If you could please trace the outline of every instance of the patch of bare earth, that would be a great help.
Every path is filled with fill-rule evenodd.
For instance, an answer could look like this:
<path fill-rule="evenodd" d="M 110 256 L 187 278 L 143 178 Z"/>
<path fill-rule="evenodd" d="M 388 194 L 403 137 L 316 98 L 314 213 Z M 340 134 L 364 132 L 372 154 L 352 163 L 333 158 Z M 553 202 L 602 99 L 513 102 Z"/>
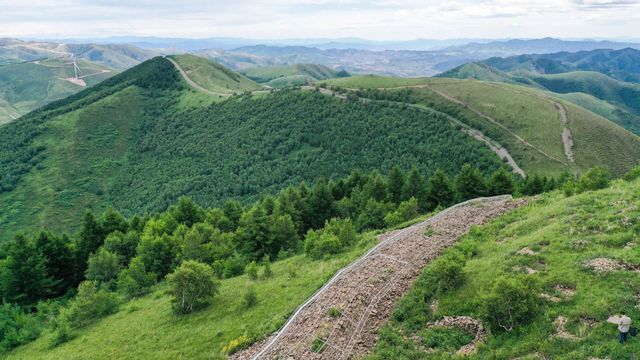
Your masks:
<path fill-rule="evenodd" d="M 480 321 L 467 316 L 446 316 L 442 319 L 437 321 L 433 326 L 440 327 L 457 328 L 468 334 L 473 335 L 474 339 L 470 343 L 463 346 L 457 351 L 457 354 L 462 355 L 469 355 L 475 353 L 478 345 L 488 337 L 489 333 L 484 327 Z"/>
<path fill-rule="evenodd" d="M 576 340 L 579 338 L 566 330 L 566 325 L 569 319 L 564 316 L 560 315 L 555 319 L 554 324 L 556 327 L 556 336 L 563 339 L 572 340 Z"/>
<path fill-rule="evenodd" d="M 438 256 L 445 249 L 451 246 L 474 225 L 483 224 L 516 207 L 525 204 L 525 200 L 512 200 L 508 197 L 496 197 L 487 199 L 479 199 L 450 208 L 423 222 L 381 238 L 386 239 L 360 259 L 339 273 L 309 301 L 296 311 L 281 331 L 275 334 L 265 344 L 257 344 L 231 356 L 231 359 L 249 359 L 258 357 L 262 359 L 335 359 L 360 358 L 369 352 L 377 342 L 377 331 L 390 317 L 397 301 L 409 290 L 425 265 Z M 327 315 L 327 310 L 333 307 L 341 308 L 341 317 L 333 318 Z M 312 351 L 313 341 L 324 341 L 325 348 L 318 353 Z M 434 230 L 424 235 L 427 228 Z"/>
<path fill-rule="evenodd" d="M 595 258 L 585 262 L 584 265 L 595 272 L 607 272 L 625 270 L 629 271 L 640 272 L 640 267 L 637 265 L 629 264 L 618 260 L 607 258 Z"/>
<path fill-rule="evenodd" d="M 519 255 L 528 255 L 532 256 L 537 255 L 537 252 L 528 247 L 525 247 L 521 249 L 516 253 Z"/>

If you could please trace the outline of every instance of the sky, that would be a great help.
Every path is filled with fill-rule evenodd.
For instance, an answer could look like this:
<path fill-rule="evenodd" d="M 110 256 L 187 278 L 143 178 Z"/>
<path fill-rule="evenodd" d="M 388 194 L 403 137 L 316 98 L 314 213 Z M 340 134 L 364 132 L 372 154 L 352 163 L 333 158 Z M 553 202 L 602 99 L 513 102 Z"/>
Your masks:
<path fill-rule="evenodd" d="M 465 38 L 537 38 L 549 36 L 563 38 L 605 38 L 614 39 L 631 38 L 640 39 L 640 0 L 457 0 L 453 1 L 411 0 L 216 0 L 204 1 L 182 0 L 35 0 L 0 0 L 0 37 L 79 38 L 121 36 L 149 36 L 195 38 L 216 37 L 233 37 L 257 39 L 334 38 L 355 37 L 377 40 L 442 39 Z"/>

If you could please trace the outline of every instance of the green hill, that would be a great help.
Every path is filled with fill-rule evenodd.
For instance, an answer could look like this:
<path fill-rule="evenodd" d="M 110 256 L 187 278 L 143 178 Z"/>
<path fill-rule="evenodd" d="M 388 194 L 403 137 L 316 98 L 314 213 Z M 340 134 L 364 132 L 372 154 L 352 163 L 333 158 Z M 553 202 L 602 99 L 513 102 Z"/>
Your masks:
<path fill-rule="evenodd" d="M 155 58 L 75 95 L 53 103 L 18 120 L 0 128 L 0 137 L 8 140 L 0 143 L 0 202 L 4 210 L 0 216 L 0 227 L 3 239 L 14 232 L 41 227 L 69 230 L 78 225 L 72 221 L 87 208 L 98 210 L 113 207 L 127 214 L 153 212 L 164 209 L 182 195 L 191 196 L 202 205 L 218 204 L 227 199 L 250 200 L 261 194 L 275 192 L 289 184 L 347 175 L 355 168 L 385 170 L 396 164 L 404 168 L 415 166 L 426 175 L 441 167 L 451 175 L 465 163 L 474 163 L 487 174 L 502 165 L 499 159 L 486 147 L 456 129 L 445 115 L 388 105 L 347 101 L 317 92 L 303 91 L 281 91 L 233 97 L 222 102 L 214 96 L 194 90 L 186 84 L 172 63 L 164 58 Z M 206 85 L 206 77 L 194 76 L 194 80 Z M 224 69 L 225 81 L 235 76 Z M 214 84 L 211 88 L 222 89 L 227 87 Z"/>
<path fill-rule="evenodd" d="M 482 63 L 469 63 L 441 74 L 437 77 L 465 79 L 469 78 L 487 81 L 501 82 L 511 84 L 522 84 L 536 88 L 550 91 L 555 96 L 563 98 L 598 114 L 635 133 L 640 135 L 640 91 L 640 85 L 617 80 L 599 72 L 591 71 L 575 71 L 554 73 L 548 69 L 534 71 L 535 66 L 524 65 L 520 63 L 516 66 L 511 66 L 512 72 L 504 72 L 488 65 L 498 61 L 495 59 L 490 59 Z M 545 70 L 552 73 L 546 74 Z M 502 67 L 508 67 L 504 63 Z"/>
<path fill-rule="evenodd" d="M 444 359 L 455 358 L 456 350 L 473 340 L 473 334 L 451 327 L 429 326 L 446 316 L 467 316 L 480 320 L 492 332 L 468 359 L 536 359 L 541 357 L 557 359 L 578 359 L 597 358 L 626 359 L 640 353 L 640 343 L 633 339 L 623 346 L 617 343 L 617 327 L 606 322 L 609 316 L 625 311 L 635 321 L 640 315 L 637 294 L 640 282 L 637 276 L 639 248 L 637 244 L 638 224 L 640 193 L 640 181 L 634 183 L 616 182 L 609 189 L 568 197 L 555 193 L 546 195 L 488 225 L 473 231 L 459 242 L 456 248 L 443 255 L 460 266 L 460 276 L 448 283 L 436 274 L 443 274 L 436 267 L 428 266 L 412 290 L 399 303 L 391 320 L 381 332 L 380 342 L 370 359 L 413 358 Z M 519 305 L 529 315 L 520 319 Z M 508 310 L 514 321 L 506 320 Z M 449 269 L 456 267 L 448 262 Z M 437 284 L 446 284 L 438 289 Z"/>
<path fill-rule="evenodd" d="M 275 88 L 281 88 L 289 86 L 296 86 L 308 84 L 316 81 L 340 77 L 346 77 L 350 75 L 347 72 L 334 70 L 323 65 L 307 64 L 298 64 L 294 65 L 271 67 L 262 67 L 252 68 L 242 71 L 246 76 L 259 83 Z"/>
<path fill-rule="evenodd" d="M 520 166 L 528 173 L 558 174 L 564 171 L 580 172 L 597 165 L 608 166 L 614 173 L 622 174 L 640 160 L 639 138 L 604 118 L 573 104 L 552 96 L 547 92 L 528 87 L 494 82 L 437 78 L 401 79 L 370 76 L 328 80 L 329 85 L 355 89 L 361 88 L 360 96 L 406 102 L 443 112 L 461 121 L 472 128 L 477 129 L 506 148 Z M 563 107 L 568 117 L 567 129 L 571 132 L 573 163 L 569 158 L 561 135 L 564 130 L 562 115 L 559 107 Z"/>
<path fill-rule="evenodd" d="M 224 94 L 231 94 L 239 92 L 249 91 L 262 89 L 262 86 L 244 76 L 230 70 L 223 66 L 204 58 L 193 55 L 174 55 L 169 58 L 175 61 L 193 82 L 205 89 L 212 92 Z"/>
<path fill-rule="evenodd" d="M 67 59 L 42 59 L 44 60 L 0 66 L 0 124 L 8 122 L 44 105 L 81 91 L 86 87 L 94 85 L 115 74 L 114 70 L 94 63 L 83 60 L 77 62 L 80 69 L 78 76 L 80 80 L 76 80 L 72 62 Z"/>
<path fill-rule="evenodd" d="M 512 72 L 518 70 L 524 70 L 544 74 L 554 74 L 575 71 L 596 71 L 625 82 L 640 82 L 640 50 L 629 48 L 615 50 L 603 49 L 575 52 L 563 52 L 548 54 L 542 54 L 522 55 L 504 58 L 494 57 L 482 62 L 488 65 L 505 72 Z"/>

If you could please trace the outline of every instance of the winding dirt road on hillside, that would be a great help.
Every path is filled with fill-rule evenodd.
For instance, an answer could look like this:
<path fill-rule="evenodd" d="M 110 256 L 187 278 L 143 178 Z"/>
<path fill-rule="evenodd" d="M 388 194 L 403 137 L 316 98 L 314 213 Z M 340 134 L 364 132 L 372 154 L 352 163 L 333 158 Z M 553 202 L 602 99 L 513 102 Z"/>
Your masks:
<path fill-rule="evenodd" d="M 230 359 L 344 359 L 359 358 L 371 351 L 377 341 L 376 331 L 389 319 L 397 302 L 411 287 L 425 265 L 440 255 L 444 249 L 455 244 L 458 238 L 467 232 L 471 226 L 483 224 L 516 207 L 524 204 L 524 200 L 515 201 L 509 196 L 476 199 L 456 205 L 423 222 L 404 229 L 390 232 L 379 236 L 381 242 L 358 260 L 339 272 L 312 297 L 296 311 L 279 331 L 264 341 L 231 356 Z M 324 346 L 324 350 L 319 353 L 312 351 L 312 344 Z M 339 309 L 340 315 L 333 317 L 327 313 L 333 308 Z"/>
<path fill-rule="evenodd" d="M 418 85 L 412 87 L 422 87 L 427 88 L 441 96 L 466 108 L 477 115 L 483 118 L 500 127 L 506 131 L 520 142 L 529 147 L 537 151 L 541 154 L 549 159 L 560 163 L 568 167 L 567 163 L 547 153 L 541 149 L 530 143 L 507 127 L 491 117 L 473 108 L 468 104 L 460 100 L 434 88 L 429 85 Z"/>
<path fill-rule="evenodd" d="M 229 97 L 233 95 L 229 93 L 222 93 L 216 92 L 206 89 L 198 84 L 191 80 L 188 75 L 179 65 L 179 64 L 169 57 L 165 57 L 165 59 L 169 60 L 174 66 L 178 71 L 189 86 L 198 91 L 211 95 L 221 97 Z"/>

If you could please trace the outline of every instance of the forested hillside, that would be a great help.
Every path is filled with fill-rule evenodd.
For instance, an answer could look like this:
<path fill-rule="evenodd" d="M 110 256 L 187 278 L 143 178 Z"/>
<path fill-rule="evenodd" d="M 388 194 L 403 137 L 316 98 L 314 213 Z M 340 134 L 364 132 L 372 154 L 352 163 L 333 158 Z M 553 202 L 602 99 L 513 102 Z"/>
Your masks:
<path fill-rule="evenodd" d="M 565 171 L 580 173 L 594 166 L 602 165 L 608 167 L 613 173 L 621 175 L 637 164 L 640 154 L 640 138 L 607 120 L 583 108 L 564 101 L 557 97 L 534 88 L 494 82 L 437 78 L 426 78 L 410 79 L 369 76 L 357 76 L 349 78 L 326 80 L 327 85 L 336 87 L 341 91 L 365 98 L 407 103 L 419 107 L 437 110 L 458 120 L 463 124 L 479 131 L 505 148 L 526 173 L 560 174 Z"/>
<path fill-rule="evenodd" d="M 347 175 L 354 167 L 366 171 L 376 169 L 385 170 L 396 164 L 404 168 L 415 166 L 426 176 L 441 166 L 449 175 L 465 163 L 475 163 L 486 174 L 501 166 L 500 160 L 487 148 L 457 130 L 445 116 L 389 104 L 351 101 L 307 91 L 283 91 L 267 94 L 237 96 L 220 103 L 213 103 L 212 96 L 195 92 L 187 87 L 172 64 L 164 58 L 156 58 L 76 95 L 50 105 L 0 129 L 0 137 L 9 140 L 0 144 L 1 188 L 0 200 L 5 210 L 0 216 L 3 238 L 13 232 L 42 227 L 65 229 L 75 226 L 71 220 L 87 208 L 101 210 L 111 206 L 128 214 L 161 211 L 180 196 L 189 195 L 203 205 L 215 205 L 226 199 L 250 200 L 261 194 L 275 192 L 288 184 Z"/>

